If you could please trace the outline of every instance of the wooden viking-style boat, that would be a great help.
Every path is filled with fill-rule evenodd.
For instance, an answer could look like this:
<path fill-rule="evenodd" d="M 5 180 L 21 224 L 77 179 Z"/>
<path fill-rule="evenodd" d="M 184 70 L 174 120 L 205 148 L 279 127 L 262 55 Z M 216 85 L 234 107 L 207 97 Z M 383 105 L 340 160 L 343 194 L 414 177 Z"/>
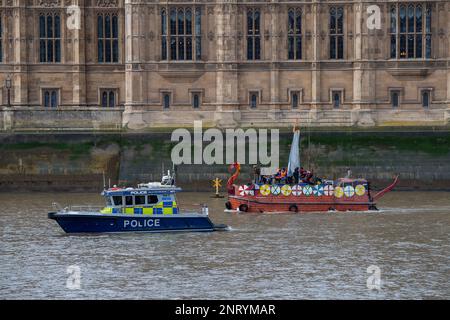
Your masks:
<path fill-rule="evenodd" d="M 240 163 L 234 163 L 230 169 L 235 171 L 227 182 L 228 200 L 225 205 L 228 210 L 237 210 L 243 212 L 261 213 L 266 212 L 311 212 L 344 211 L 360 211 L 377 210 L 376 201 L 393 189 L 398 182 L 398 175 L 394 177 L 393 182 L 382 190 L 374 194 L 370 187 L 370 183 L 365 179 L 340 178 L 335 181 L 331 180 L 319 180 L 315 183 L 307 182 L 301 182 L 296 184 L 280 183 L 269 184 L 261 183 L 252 183 L 241 185 L 234 184 L 240 173 Z M 299 148 L 299 131 L 294 129 L 294 136 L 290 154 L 289 169 L 300 167 Z"/>

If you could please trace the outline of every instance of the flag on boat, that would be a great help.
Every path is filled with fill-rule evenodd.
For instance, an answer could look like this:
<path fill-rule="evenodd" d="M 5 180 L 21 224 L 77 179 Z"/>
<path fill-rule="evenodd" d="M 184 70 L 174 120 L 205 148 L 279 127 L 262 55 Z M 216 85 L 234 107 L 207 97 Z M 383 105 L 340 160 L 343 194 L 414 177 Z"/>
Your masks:
<path fill-rule="evenodd" d="M 295 168 L 300 168 L 300 152 L 299 148 L 300 134 L 300 130 L 298 129 L 294 131 L 289 158 L 288 168 L 288 172 L 287 174 L 288 176 L 292 176 L 294 172 Z"/>

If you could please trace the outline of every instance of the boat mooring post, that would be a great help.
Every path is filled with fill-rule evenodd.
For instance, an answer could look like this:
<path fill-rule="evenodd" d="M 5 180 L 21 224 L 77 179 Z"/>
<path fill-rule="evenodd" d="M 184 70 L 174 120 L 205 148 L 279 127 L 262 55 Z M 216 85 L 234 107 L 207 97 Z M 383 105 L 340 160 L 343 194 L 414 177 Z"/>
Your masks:
<path fill-rule="evenodd" d="M 220 195 L 219 190 L 219 188 L 223 185 L 221 184 L 222 180 L 218 178 L 214 178 L 216 179 L 212 180 L 212 184 L 215 189 L 215 195 L 213 197 L 218 198 L 222 198 L 225 196 Z"/>

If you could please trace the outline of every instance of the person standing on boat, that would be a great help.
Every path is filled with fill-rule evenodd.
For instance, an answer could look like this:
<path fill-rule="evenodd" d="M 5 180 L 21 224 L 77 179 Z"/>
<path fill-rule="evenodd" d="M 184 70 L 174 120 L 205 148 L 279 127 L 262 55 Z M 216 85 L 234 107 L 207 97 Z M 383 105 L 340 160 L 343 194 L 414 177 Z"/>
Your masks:
<path fill-rule="evenodd" d="M 287 177 L 287 172 L 286 168 L 282 168 L 281 175 L 281 181 L 285 183 L 286 183 Z"/>
<path fill-rule="evenodd" d="M 273 180 L 276 182 L 274 183 L 279 183 L 281 179 L 281 170 L 282 169 L 278 168 L 276 174 L 275 173 Z"/>
<path fill-rule="evenodd" d="M 347 174 L 345 178 L 346 178 L 350 179 L 352 175 L 352 171 L 349 169 L 351 168 L 347 168 Z"/>
<path fill-rule="evenodd" d="M 261 169 L 260 169 L 259 165 L 255 165 L 253 166 L 254 178 L 254 183 L 257 184 L 260 182 Z"/>
<path fill-rule="evenodd" d="M 298 184 L 299 182 L 299 175 L 300 177 L 299 169 L 300 168 L 296 167 L 293 174 L 294 184 Z"/>

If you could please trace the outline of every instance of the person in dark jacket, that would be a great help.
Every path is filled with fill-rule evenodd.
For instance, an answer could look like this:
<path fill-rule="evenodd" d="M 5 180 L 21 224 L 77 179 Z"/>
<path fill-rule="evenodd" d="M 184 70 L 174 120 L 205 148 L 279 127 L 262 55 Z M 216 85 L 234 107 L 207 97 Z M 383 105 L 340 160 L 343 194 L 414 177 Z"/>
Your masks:
<path fill-rule="evenodd" d="M 253 168 L 254 176 L 254 180 L 255 184 L 256 184 L 260 183 L 260 179 L 261 171 L 260 167 L 258 165 L 254 165 Z"/>
<path fill-rule="evenodd" d="M 298 184 L 299 182 L 299 178 L 300 174 L 299 172 L 299 168 L 297 168 L 299 167 L 295 168 L 293 174 L 294 184 Z"/>

